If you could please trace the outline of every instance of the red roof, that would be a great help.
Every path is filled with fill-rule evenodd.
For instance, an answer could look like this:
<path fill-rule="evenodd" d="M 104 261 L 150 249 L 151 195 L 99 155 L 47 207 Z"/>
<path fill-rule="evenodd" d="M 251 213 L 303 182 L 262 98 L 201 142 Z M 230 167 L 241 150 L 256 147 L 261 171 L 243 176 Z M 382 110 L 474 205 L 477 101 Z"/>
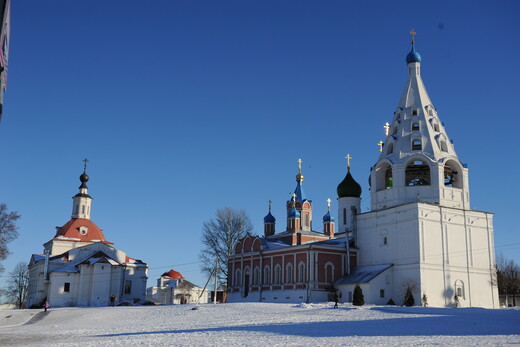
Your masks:
<path fill-rule="evenodd" d="M 173 270 L 171 270 L 167 272 L 163 273 L 161 277 L 169 277 L 173 279 L 180 279 L 184 277 L 178 272 L 172 269 Z"/>
<path fill-rule="evenodd" d="M 62 227 L 58 230 L 53 240 L 71 241 L 76 242 L 78 241 L 83 242 L 102 242 L 108 244 L 114 244 L 107 241 L 104 236 L 102 230 L 94 223 L 88 219 L 80 218 L 70 220 Z M 87 231 L 84 235 L 80 233 L 80 227 L 83 226 L 89 229 Z"/>

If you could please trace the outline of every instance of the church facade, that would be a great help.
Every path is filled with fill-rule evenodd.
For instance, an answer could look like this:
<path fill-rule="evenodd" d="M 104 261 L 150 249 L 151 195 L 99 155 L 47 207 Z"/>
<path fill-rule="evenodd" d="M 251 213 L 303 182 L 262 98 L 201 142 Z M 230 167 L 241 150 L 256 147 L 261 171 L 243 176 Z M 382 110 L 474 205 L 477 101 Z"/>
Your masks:
<path fill-rule="evenodd" d="M 438 114 L 427 93 L 421 77 L 421 57 L 412 41 L 412 49 L 406 58 L 408 73 L 408 79 L 390 124 L 386 124 L 386 140 L 380 142 L 380 156 L 370 172 L 371 210 L 363 214 L 360 209 L 361 188 L 350 173 L 350 155 L 347 176 L 338 186 L 338 217 L 337 226 L 329 211 L 324 217 L 323 233 L 312 231 L 312 203 L 300 193 L 303 176 L 298 184 L 292 201 L 288 202 L 287 229 L 279 234 L 274 233 L 275 220 L 269 212 L 265 219 L 264 237 L 248 237 L 238 243 L 229 263 L 228 301 L 323 301 L 330 297 L 328 293 L 338 291 L 342 301 L 351 302 L 355 285 L 362 287 L 366 303 L 375 304 L 402 303 L 407 289 L 412 292 L 416 306 L 426 299 L 429 306 L 440 307 L 460 306 L 465 307 L 499 307 L 496 282 L 493 225 L 493 213 L 470 209 L 468 169 L 459 159 Z M 279 269 L 273 274 L 273 266 Z"/>
<path fill-rule="evenodd" d="M 78 193 L 73 198 L 73 210 L 71 219 L 61 227 L 57 227 L 55 236 L 44 244 L 44 254 L 33 254 L 29 264 L 29 279 L 27 299 L 27 307 L 39 306 L 46 301 L 53 307 L 68 306 L 106 306 L 110 304 L 126 303 L 131 304 L 144 302 L 147 277 L 148 265 L 140 260 L 129 257 L 126 253 L 114 247 L 112 242 L 107 241 L 102 231 L 90 218 L 92 197 L 88 193 L 87 181 L 90 180 L 85 170 L 80 177 L 81 185 Z"/>

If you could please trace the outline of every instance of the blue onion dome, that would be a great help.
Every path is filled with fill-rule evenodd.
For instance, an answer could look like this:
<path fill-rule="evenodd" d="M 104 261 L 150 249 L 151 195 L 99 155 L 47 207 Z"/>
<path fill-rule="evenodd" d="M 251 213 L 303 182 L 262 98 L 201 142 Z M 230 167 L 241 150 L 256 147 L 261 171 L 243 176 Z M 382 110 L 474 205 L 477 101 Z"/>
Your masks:
<path fill-rule="evenodd" d="M 408 54 L 406 57 L 406 62 L 409 63 L 416 62 L 420 63 L 421 61 L 421 55 L 416 51 L 414 46 L 412 44 L 412 49 Z"/>
<path fill-rule="evenodd" d="M 275 218 L 271 213 L 270 210 L 267 215 L 264 218 L 264 223 L 275 223 L 276 219 Z"/>
<path fill-rule="evenodd" d="M 346 176 L 342 182 L 338 185 L 337 190 L 338 198 L 349 197 L 353 197 L 360 198 L 362 191 L 362 189 L 360 185 L 355 181 L 350 172 L 350 168 L 349 168 Z"/>
<path fill-rule="evenodd" d="M 335 220 L 333 216 L 331 216 L 330 211 L 330 209 L 323 217 L 323 222 L 334 222 L 334 220 Z"/>
<path fill-rule="evenodd" d="M 293 208 L 289 211 L 288 216 L 288 218 L 300 218 L 300 212 L 296 209 L 294 205 L 293 204 Z"/>

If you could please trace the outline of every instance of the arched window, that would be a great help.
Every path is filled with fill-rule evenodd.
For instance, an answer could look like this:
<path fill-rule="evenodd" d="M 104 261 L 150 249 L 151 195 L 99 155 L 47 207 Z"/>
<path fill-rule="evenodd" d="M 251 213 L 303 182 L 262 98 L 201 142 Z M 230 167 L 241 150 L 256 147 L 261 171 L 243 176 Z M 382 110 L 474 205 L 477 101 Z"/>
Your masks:
<path fill-rule="evenodd" d="M 241 285 L 241 273 L 240 269 L 237 269 L 235 275 L 235 287 L 240 287 Z"/>
<path fill-rule="evenodd" d="M 445 165 L 444 168 L 444 185 L 448 187 L 459 188 L 463 188 L 463 183 L 461 177 L 459 176 L 459 172 L 461 169 L 459 165 L 453 160 L 448 160 Z"/>
<path fill-rule="evenodd" d="M 417 116 L 418 114 L 418 113 L 417 109 L 413 109 L 415 110 L 412 110 L 412 116 Z"/>
<path fill-rule="evenodd" d="M 439 132 L 439 127 L 438 123 L 434 122 L 433 125 L 434 131 Z"/>
<path fill-rule="evenodd" d="M 392 154 L 393 152 L 394 145 L 393 143 L 389 143 L 388 147 L 387 148 L 387 154 Z"/>
<path fill-rule="evenodd" d="M 274 284 L 281 284 L 281 267 L 278 263 L 275 267 L 274 278 Z"/>
<path fill-rule="evenodd" d="M 264 269 L 264 278 L 263 283 L 267 285 L 269 285 L 271 283 L 270 274 L 270 268 L 269 266 L 265 266 Z"/>
<path fill-rule="evenodd" d="M 412 141 L 412 150 L 421 150 L 422 148 L 422 143 L 420 139 L 415 139 L 413 140 Z"/>
<path fill-rule="evenodd" d="M 293 265 L 290 263 L 288 263 L 286 267 L 285 280 L 286 283 L 293 283 Z"/>
<path fill-rule="evenodd" d="M 393 127 L 393 131 L 392 134 L 395 135 L 396 135 L 398 130 L 398 126 L 397 125 Z"/>
<path fill-rule="evenodd" d="M 325 273 L 325 281 L 326 283 L 330 283 L 334 282 L 334 265 L 330 262 L 329 262 L 325 264 L 325 269 L 324 267 Z"/>
<path fill-rule="evenodd" d="M 298 278 L 298 282 L 302 283 L 305 282 L 305 264 L 302 262 L 301 262 L 298 267 L 298 271 L 299 273 Z"/>
<path fill-rule="evenodd" d="M 446 141 L 442 140 L 441 139 L 440 146 L 442 151 L 444 152 L 448 152 Z"/>
<path fill-rule="evenodd" d="M 85 205 L 82 205 L 82 214 L 85 214 Z"/>
<path fill-rule="evenodd" d="M 405 186 L 416 186 L 429 185 L 431 184 L 430 173 L 430 169 L 427 163 L 421 160 L 411 161 L 406 167 L 405 180 Z"/>
<path fill-rule="evenodd" d="M 418 122 L 414 122 L 413 124 L 412 122 L 412 131 L 416 131 L 420 130 L 419 124 Z"/>
<path fill-rule="evenodd" d="M 376 170 L 376 190 L 379 191 L 392 188 L 393 187 L 392 168 L 390 164 L 388 163 L 382 163 Z"/>
<path fill-rule="evenodd" d="M 461 280 L 456 280 L 455 283 L 455 293 L 459 298 L 464 299 L 465 297 L 464 282 Z"/>
<path fill-rule="evenodd" d="M 260 272 L 259 267 L 255 267 L 254 269 L 253 280 L 253 284 L 255 285 L 259 285 L 259 278 Z"/>

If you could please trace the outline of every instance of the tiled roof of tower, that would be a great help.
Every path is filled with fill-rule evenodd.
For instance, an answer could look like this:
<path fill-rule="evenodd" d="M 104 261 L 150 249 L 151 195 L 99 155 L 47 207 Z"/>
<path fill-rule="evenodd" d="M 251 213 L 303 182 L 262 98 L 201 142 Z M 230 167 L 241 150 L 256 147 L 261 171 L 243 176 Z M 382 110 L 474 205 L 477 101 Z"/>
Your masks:
<path fill-rule="evenodd" d="M 70 220 L 58 230 L 53 240 L 67 241 L 94 242 L 102 242 L 108 244 L 114 244 L 106 240 L 101 229 L 94 223 L 88 219 L 80 218 L 74 218 Z M 80 227 L 86 227 L 86 232 L 80 232 Z"/>

